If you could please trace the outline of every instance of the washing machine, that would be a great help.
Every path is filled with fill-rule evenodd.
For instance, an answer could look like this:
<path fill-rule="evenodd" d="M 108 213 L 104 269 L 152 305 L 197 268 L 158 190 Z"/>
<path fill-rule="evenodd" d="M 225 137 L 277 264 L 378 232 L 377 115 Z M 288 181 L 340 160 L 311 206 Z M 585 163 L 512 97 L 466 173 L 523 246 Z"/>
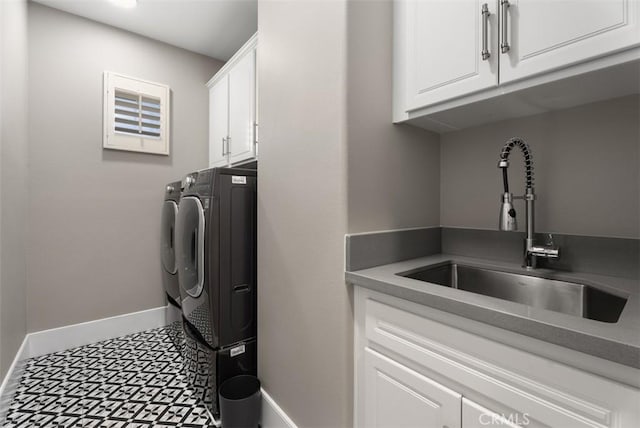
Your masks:
<path fill-rule="evenodd" d="M 161 252 L 162 280 L 167 301 L 166 318 L 168 329 L 168 333 L 179 352 L 183 355 L 184 349 L 184 338 L 180 300 L 180 295 L 175 252 L 175 223 L 178 212 L 178 208 L 181 192 L 181 181 L 176 181 L 166 185 L 162 210 L 161 221 Z"/>
<path fill-rule="evenodd" d="M 256 244 L 257 171 L 243 168 L 212 168 L 187 175 L 183 180 L 176 226 L 176 255 L 185 337 L 185 365 L 191 385 L 215 418 L 219 415 L 217 389 L 224 380 L 239 374 L 256 374 L 257 295 Z"/>

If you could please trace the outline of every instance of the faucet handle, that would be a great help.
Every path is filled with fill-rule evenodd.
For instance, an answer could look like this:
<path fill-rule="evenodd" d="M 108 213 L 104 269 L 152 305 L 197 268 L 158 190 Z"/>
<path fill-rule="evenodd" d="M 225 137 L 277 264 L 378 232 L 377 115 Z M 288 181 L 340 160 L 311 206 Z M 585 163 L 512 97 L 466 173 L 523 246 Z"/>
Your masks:
<path fill-rule="evenodd" d="M 556 259 L 560 257 L 560 251 L 559 247 L 554 244 L 553 235 L 551 234 L 547 234 L 547 239 L 545 245 L 534 245 L 528 250 L 528 254 L 535 255 L 533 256 L 548 258 L 552 258 Z"/>
<path fill-rule="evenodd" d="M 547 233 L 547 237 L 546 244 L 547 246 L 554 247 L 555 246 L 553 236 L 550 232 L 548 235 Z"/>

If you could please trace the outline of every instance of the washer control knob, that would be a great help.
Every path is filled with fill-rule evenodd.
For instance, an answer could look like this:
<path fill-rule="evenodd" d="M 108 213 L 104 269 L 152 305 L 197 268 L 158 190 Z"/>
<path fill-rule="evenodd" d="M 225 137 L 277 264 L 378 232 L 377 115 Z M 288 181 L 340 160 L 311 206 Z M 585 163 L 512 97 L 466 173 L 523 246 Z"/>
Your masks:
<path fill-rule="evenodd" d="M 195 177 L 191 175 L 189 175 L 185 177 L 183 184 L 184 189 L 187 189 L 195 184 Z"/>

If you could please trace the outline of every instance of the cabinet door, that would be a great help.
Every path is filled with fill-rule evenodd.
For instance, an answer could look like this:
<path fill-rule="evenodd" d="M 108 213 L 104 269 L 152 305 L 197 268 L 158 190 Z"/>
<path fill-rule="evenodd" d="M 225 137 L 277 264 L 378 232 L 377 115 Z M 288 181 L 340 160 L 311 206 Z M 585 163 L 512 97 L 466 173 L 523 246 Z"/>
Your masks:
<path fill-rule="evenodd" d="M 396 24 L 403 28 L 396 28 L 396 37 L 403 37 L 406 48 L 404 52 L 406 96 L 406 110 L 409 111 L 488 88 L 498 86 L 498 53 L 495 48 L 497 44 L 497 0 L 397 0 L 395 12 L 401 14 Z M 483 3 L 487 5 L 489 13 L 487 25 L 487 40 L 490 56 L 484 60 L 482 56 L 483 36 L 483 22 L 482 7 Z"/>
<path fill-rule="evenodd" d="M 516 422 L 526 427 L 530 422 L 528 415 L 524 414 L 500 415 L 485 408 L 470 400 L 462 398 L 462 424 L 463 428 L 482 428 L 489 427 L 512 428 L 517 428 L 520 426 L 515 423 Z"/>
<path fill-rule="evenodd" d="M 461 395 L 441 385 L 419 373 L 369 348 L 365 348 L 364 361 L 365 372 L 364 377 L 364 427 L 413 428 L 461 428 Z"/>
<path fill-rule="evenodd" d="M 228 76 L 224 76 L 220 81 L 210 88 L 209 103 L 209 123 L 210 127 L 209 132 L 209 167 L 224 166 L 228 164 L 227 147 L 225 142 L 228 135 L 229 123 L 228 102 L 229 104 L 229 85 Z"/>
<path fill-rule="evenodd" d="M 507 40 L 511 49 L 500 57 L 500 77 L 501 83 L 512 81 L 581 62 L 635 46 L 640 45 L 639 8 L 638 0 L 594 0 L 586 1 L 564 0 L 551 1 L 529 0 L 510 0 L 510 5 L 505 15 L 501 17 L 501 26 L 507 21 Z"/>
<path fill-rule="evenodd" d="M 370 344 L 379 346 L 444 376 L 451 385 L 464 385 L 466 391 L 480 395 L 500 404 L 501 410 L 510 421 L 531 428 L 575 428 L 600 427 L 617 428 L 640 427 L 640 390 L 533 354 L 430 319 L 434 309 L 371 292 L 372 297 L 356 305 L 357 310 L 364 305 L 366 313 L 360 332 Z M 507 414 L 504 409 L 512 409 L 521 416 Z M 366 410 L 373 408 L 368 402 Z M 361 375 L 367 379 L 372 375 Z M 526 414 L 528 423 L 523 419 Z"/>
<path fill-rule="evenodd" d="M 255 50 L 252 50 L 243 57 L 229 72 L 229 112 L 230 162 L 233 164 L 243 160 L 249 159 L 254 157 L 255 94 Z"/>

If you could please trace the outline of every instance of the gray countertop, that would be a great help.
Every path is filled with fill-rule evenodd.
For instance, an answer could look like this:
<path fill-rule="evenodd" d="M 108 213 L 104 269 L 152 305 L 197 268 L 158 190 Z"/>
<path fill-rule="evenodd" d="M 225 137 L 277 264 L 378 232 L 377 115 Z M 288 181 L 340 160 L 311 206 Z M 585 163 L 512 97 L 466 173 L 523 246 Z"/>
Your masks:
<path fill-rule="evenodd" d="M 345 273 L 347 282 L 444 311 L 588 354 L 635 368 L 640 368 L 640 298 L 637 281 L 621 278 L 582 273 L 559 272 L 540 269 L 529 273 L 518 265 L 467 257 L 438 254 Z M 537 276 L 586 284 L 627 297 L 627 302 L 617 323 L 606 323 L 551 311 L 400 276 L 396 274 L 435 264 L 451 261 L 466 265 Z"/>

